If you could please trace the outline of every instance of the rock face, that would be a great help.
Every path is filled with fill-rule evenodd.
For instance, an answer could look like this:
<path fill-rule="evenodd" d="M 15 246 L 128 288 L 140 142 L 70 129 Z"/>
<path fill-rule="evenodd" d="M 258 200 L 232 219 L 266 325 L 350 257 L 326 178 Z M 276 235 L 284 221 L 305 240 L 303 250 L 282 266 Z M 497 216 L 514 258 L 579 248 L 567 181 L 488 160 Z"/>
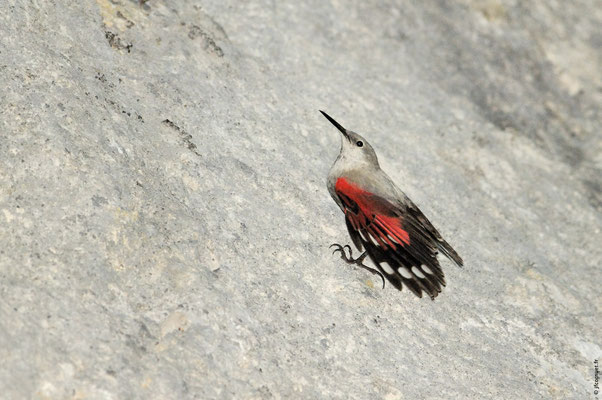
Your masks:
<path fill-rule="evenodd" d="M 602 235 L 601 16 L 599 2 L 499 1 L 209 1 L 125 0 L 53 1 L 4 0 L 0 6 L 0 341 L 0 391 L 2 398 L 85 399 L 228 399 L 232 398 L 475 399 L 491 398 L 584 399 L 593 396 L 594 360 L 600 356 Z M 378 278 L 346 265 L 327 249 L 332 242 L 349 242 L 343 217 L 325 189 L 325 176 L 339 149 L 339 134 L 317 111 L 324 109 L 347 127 L 364 135 L 378 151 L 382 165 L 465 259 L 464 269 L 442 260 L 448 284 L 436 301 L 415 298 L 408 290 L 380 289 Z"/>

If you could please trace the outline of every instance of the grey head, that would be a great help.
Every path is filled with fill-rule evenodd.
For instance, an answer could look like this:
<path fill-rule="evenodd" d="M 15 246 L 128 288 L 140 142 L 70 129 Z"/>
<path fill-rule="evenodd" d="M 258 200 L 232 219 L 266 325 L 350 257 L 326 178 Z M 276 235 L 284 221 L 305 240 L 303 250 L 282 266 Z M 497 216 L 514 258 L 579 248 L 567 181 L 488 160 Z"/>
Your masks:
<path fill-rule="evenodd" d="M 377 156 L 371 145 L 360 135 L 352 131 L 346 129 L 342 126 L 326 113 L 320 110 L 324 117 L 334 125 L 342 134 L 340 153 L 336 161 L 336 164 L 342 163 L 351 168 L 356 169 L 368 167 L 379 169 L 380 168 Z"/>

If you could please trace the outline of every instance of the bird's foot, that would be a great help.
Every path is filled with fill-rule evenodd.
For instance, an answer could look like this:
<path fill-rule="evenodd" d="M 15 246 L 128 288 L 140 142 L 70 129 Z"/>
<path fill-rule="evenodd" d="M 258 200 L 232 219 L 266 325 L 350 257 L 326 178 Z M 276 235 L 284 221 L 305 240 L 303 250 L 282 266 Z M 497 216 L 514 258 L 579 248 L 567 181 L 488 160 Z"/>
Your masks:
<path fill-rule="evenodd" d="M 340 250 L 341 257 L 346 263 L 350 264 L 354 264 L 370 272 L 375 275 L 379 275 L 382 278 L 383 290 L 385 286 L 385 279 L 382 273 L 376 269 L 367 266 L 363 264 L 363 260 L 367 257 L 367 252 L 362 253 L 358 258 L 354 259 L 352 257 L 352 248 L 348 245 L 342 246 L 339 244 L 335 243 L 328 247 L 330 248 L 335 247 L 333 254 Z M 346 255 L 345 249 L 349 250 L 349 256 Z"/>

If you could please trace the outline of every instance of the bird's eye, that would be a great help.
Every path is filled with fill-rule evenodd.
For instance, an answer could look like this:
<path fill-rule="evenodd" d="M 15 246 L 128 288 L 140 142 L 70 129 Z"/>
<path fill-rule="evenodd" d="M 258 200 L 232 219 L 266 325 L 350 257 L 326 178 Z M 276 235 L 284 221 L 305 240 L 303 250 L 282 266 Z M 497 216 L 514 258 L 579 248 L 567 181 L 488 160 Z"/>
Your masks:
<path fill-rule="evenodd" d="M 356 144 L 358 147 L 363 147 L 363 142 L 361 141 L 357 141 Z"/>

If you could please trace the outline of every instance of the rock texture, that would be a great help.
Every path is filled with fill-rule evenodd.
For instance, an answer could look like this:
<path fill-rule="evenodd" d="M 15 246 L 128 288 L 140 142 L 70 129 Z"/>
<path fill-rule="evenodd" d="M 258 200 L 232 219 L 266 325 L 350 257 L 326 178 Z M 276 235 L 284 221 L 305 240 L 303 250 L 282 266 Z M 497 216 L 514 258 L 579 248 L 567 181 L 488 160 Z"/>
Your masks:
<path fill-rule="evenodd" d="M 447 399 L 525 398 L 532 399 L 584 399 L 593 396 L 593 361 L 600 356 L 602 227 L 601 8 L 596 0 L 519 2 L 514 0 L 410 1 L 204 1 L 130 0 L 46 1 L 4 0 L 0 5 L 0 311 L 0 397 L 8 399 L 228 399 L 232 398 Z M 465 258 L 462 270 L 444 262 L 448 286 L 435 302 L 379 286 L 379 279 L 345 264 L 327 249 L 332 242 L 348 242 L 343 217 L 325 189 L 325 175 L 338 152 L 339 135 L 317 110 L 324 109 L 346 126 L 367 136 L 378 152 L 383 166 Z"/>

